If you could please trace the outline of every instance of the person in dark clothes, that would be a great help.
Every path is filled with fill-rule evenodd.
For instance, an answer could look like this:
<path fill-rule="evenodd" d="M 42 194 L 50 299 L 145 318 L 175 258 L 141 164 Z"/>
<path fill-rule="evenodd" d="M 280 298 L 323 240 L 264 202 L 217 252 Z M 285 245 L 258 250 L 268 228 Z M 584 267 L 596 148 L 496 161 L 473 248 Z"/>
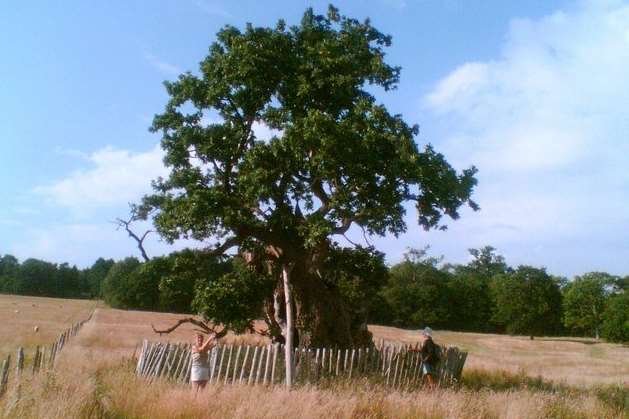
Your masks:
<path fill-rule="evenodd" d="M 435 344 L 432 339 L 432 330 L 430 327 L 426 327 L 422 332 L 423 341 L 420 352 L 422 363 L 422 370 L 423 376 L 426 381 L 429 389 L 434 389 L 436 384 L 434 375 L 436 363 L 435 355 L 436 349 Z"/>

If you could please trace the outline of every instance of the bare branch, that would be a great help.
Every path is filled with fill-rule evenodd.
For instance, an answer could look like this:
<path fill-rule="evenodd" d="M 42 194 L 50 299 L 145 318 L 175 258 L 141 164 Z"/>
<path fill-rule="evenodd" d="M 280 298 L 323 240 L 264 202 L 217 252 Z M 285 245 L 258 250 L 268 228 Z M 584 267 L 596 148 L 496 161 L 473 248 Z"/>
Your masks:
<path fill-rule="evenodd" d="M 130 228 L 131 223 L 132 223 L 138 219 L 134 210 L 132 214 L 128 220 L 124 220 L 120 218 L 115 218 L 117 219 L 113 222 L 118 226 L 117 229 L 124 228 L 128 235 L 132 238 L 137 242 L 137 246 L 142 256 L 145 261 L 149 261 L 150 259 L 147 254 L 144 248 L 144 241 L 149 233 L 153 232 L 153 230 L 148 230 L 140 237 L 134 232 Z"/>
<path fill-rule="evenodd" d="M 354 246 L 356 247 L 360 247 L 360 245 L 354 242 L 350 239 L 349 238 L 346 234 L 342 234 L 343 237 L 350 243 Z"/>
<path fill-rule="evenodd" d="M 219 331 L 216 330 L 216 326 L 209 326 L 206 322 L 196 319 L 192 317 L 188 317 L 179 320 L 172 326 L 168 328 L 160 330 L 156 329 L 152 323 L 151 326 L 153 331 L 161 336 L 163 334 L 168 334 L 172 332 L 176 329 L 183 324 L 189 323 L 195 325 L 200 329 L 194 329 L 194 330 L 208 335 L 213 334 L 217 338 L 221 338 L 226 335 L 228 330 L 225 326 Z"/>
<path fill-rule="evenodd" d="M 364 226 L 361 225 L 360 227 L 362 231 L 363 237 L 365 241 L 368 246 L 368 247 L 372 247 L 372 245 L 368 239 L 366 233 Z"/>

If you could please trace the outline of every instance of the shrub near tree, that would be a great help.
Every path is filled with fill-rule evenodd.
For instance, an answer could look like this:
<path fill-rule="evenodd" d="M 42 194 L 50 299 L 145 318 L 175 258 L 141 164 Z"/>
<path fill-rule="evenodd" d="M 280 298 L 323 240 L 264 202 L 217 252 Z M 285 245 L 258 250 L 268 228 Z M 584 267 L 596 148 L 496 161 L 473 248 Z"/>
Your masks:
<path fill-rule="evenodd" d="M 519 266 L 514 272 L 496 276 L 492 281 L 492 292 L 494 300 L 494 309 L 493 320 L 499 324 L 503 324 L 509 334 L 527 334 L 532 339 L 536 336 L 558 333 L 561 329 L 562 309 L 562 297 L 557 279 L 547 274 L 545 270 L 528 266 Z"/>

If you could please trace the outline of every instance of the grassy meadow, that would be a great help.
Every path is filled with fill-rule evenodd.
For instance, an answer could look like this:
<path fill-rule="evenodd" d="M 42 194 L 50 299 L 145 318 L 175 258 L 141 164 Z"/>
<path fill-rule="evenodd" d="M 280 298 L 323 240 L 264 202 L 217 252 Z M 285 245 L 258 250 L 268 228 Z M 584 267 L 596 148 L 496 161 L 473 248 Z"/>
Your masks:
<path fill-rule="evenodd" d="M 98 302 L 87 300 L 75 300 L 51 298 L 4 295 L 0 294 L 0 360 L 20 346 L 29 349 L 37 345 L 50 345 L 66 329 L 76 322 L 86 319 L 93 310 L 98 306 Z M 37 326 L 39 331 L 34 331 Z"/>
<path fill-rule="evenodd" d="M 469 352 L 461 386 L 457 388 L 411 392 L 386 390 L 358 380 L 337 383 L 330 387 L 299 387 L 289 393 L 278 387 L 210 386 L 197 396 L 186 387 L 159 381 L 149 384 L 134 377 L 131 356 L 143 338 L 158 339 L 149 326 L 163 327 L 171 324 L 181 315 L 109 309 L 89 301 L 0 296 L 2 350 L 12 350 L 19 345 L 49 344 L 65 328 L 95 311 L 93 318 L 61 352 L 55 370 L 31 377 L 29 372 L 23 376 L 19 387 L 13 383 L 0 402 L 0 418 L 192 418 L 219 417 L 242 418 L 380 418 L 393 417 L 416 418 L 576 418 L 580 417 L 615 418 L 629 417 L 629 347 L 578 339 L 541 338 L 531 341 L 526 337 L 436 331 L 436 342 L 459 346 Z M 382 326 L 371 326 L 375 338 L 408 343 L 415 342 L 418 333 Z M 192 326 L 187 325 L 160 339 L 174 341 L 191 340 L 193 333 Z M 265 341 L 260 336 L 226 336 L 227 341 Z M 32 332 L 35 325 L 41 327 L 37 335 Z M 18 322 L 13 314 L 21 314 Z"/>

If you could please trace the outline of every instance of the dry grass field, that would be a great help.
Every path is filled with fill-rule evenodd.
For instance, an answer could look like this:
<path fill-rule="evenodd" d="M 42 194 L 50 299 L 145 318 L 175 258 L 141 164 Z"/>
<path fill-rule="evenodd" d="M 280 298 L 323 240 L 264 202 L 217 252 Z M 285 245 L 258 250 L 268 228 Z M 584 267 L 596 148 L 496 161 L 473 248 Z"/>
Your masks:
<path fill-rule="evenodd" d="M 19 346 L 30 348 L 36 345 L 49 345 L 66 329 L 76 322 L 86 319 L 97 306 L 96 301 L 84 300 L 75 300 L 47 298 L 5 295 L 0 294 L 0 358 L 4 358 L 6 354 L 13 351 Z M 40 329 L 35 332 L 36 325 Z"/>
<path fill-rule="evenodd" d="M 622 384 L 629 385 L 629 346 L 597 342 L 593 339 L 569 338 L 537 338 L 531 341 L 529 337 L 474 333 L 435 331 L 434 338 L 436 342 L 450 346 L 456 346 L 470 353 L 464 369 L 485 370 L 489 371 L 502 370 L 512 373 L 521 373 L 533 377 L 541 377 L 546 380 L 585 387 L 598 384 Z M 380 326 L 369 327 L 375 338 L 410 343 L 416 341 L 418 332 Z"/>
<path fill-rule="evenodd" d="M 302 387 L 290 392 L 277 388 L 234 386 L 212 386 L 196 396 L 188 388 L 159 381 L 148 385 L 133 376 L 130 356 L 143 338 L 158 339 L 149 325 L 168 326 L 180 315 L 116 310 L 98 306 L 92 319 L 61 353 L 55 371 L 24 378 L 19 388 L 13 385 L 0 401 L 0 417 L 49 418 L 208 418 L 219 417 L 242 418 L 382 418 L 393 417 L 416 418 L 570 418 L 578 417 L 617 418 L 628 417 L 629 393 L 626 384 L 629 380 L 629 348 L 601 343 L 539 339 L 531 342 L 527 338 L 437 331 L 434 338 L 439 342 L 464 348 L 470 353 L 464 374 L 464 384 L 459 388 L 412 392 L 392 391 L 358 381 L 339 383 L 333 387 Z M 55 304 L 61 301 L 65 311 L 59 315 L 71 323 L 90 313 L 94 303 L 68 300 L 52 300 L 46 305 L 44 299 L 22 298 L 22 304 L 32 301 L 48 314 L 29 311 L 37 320 L 55 317 Z M 418 333 L 387 327 L 371 326 L 375 338 L 403 342 L 414 342 Z M 0 326 L 0 337 L 15 333 L 14 342 L 30 342 L 31 336 L 3 322 Z M 192 327 L 184 326 L 162 340 L 180 341 L 192 338 Z M 226 340 L 264 340 L 257 336 L 230 336 Z M 33 324 L 23 318 L 24 328 Z M 614 383 L 616 387 L 601 387 Z"/>

